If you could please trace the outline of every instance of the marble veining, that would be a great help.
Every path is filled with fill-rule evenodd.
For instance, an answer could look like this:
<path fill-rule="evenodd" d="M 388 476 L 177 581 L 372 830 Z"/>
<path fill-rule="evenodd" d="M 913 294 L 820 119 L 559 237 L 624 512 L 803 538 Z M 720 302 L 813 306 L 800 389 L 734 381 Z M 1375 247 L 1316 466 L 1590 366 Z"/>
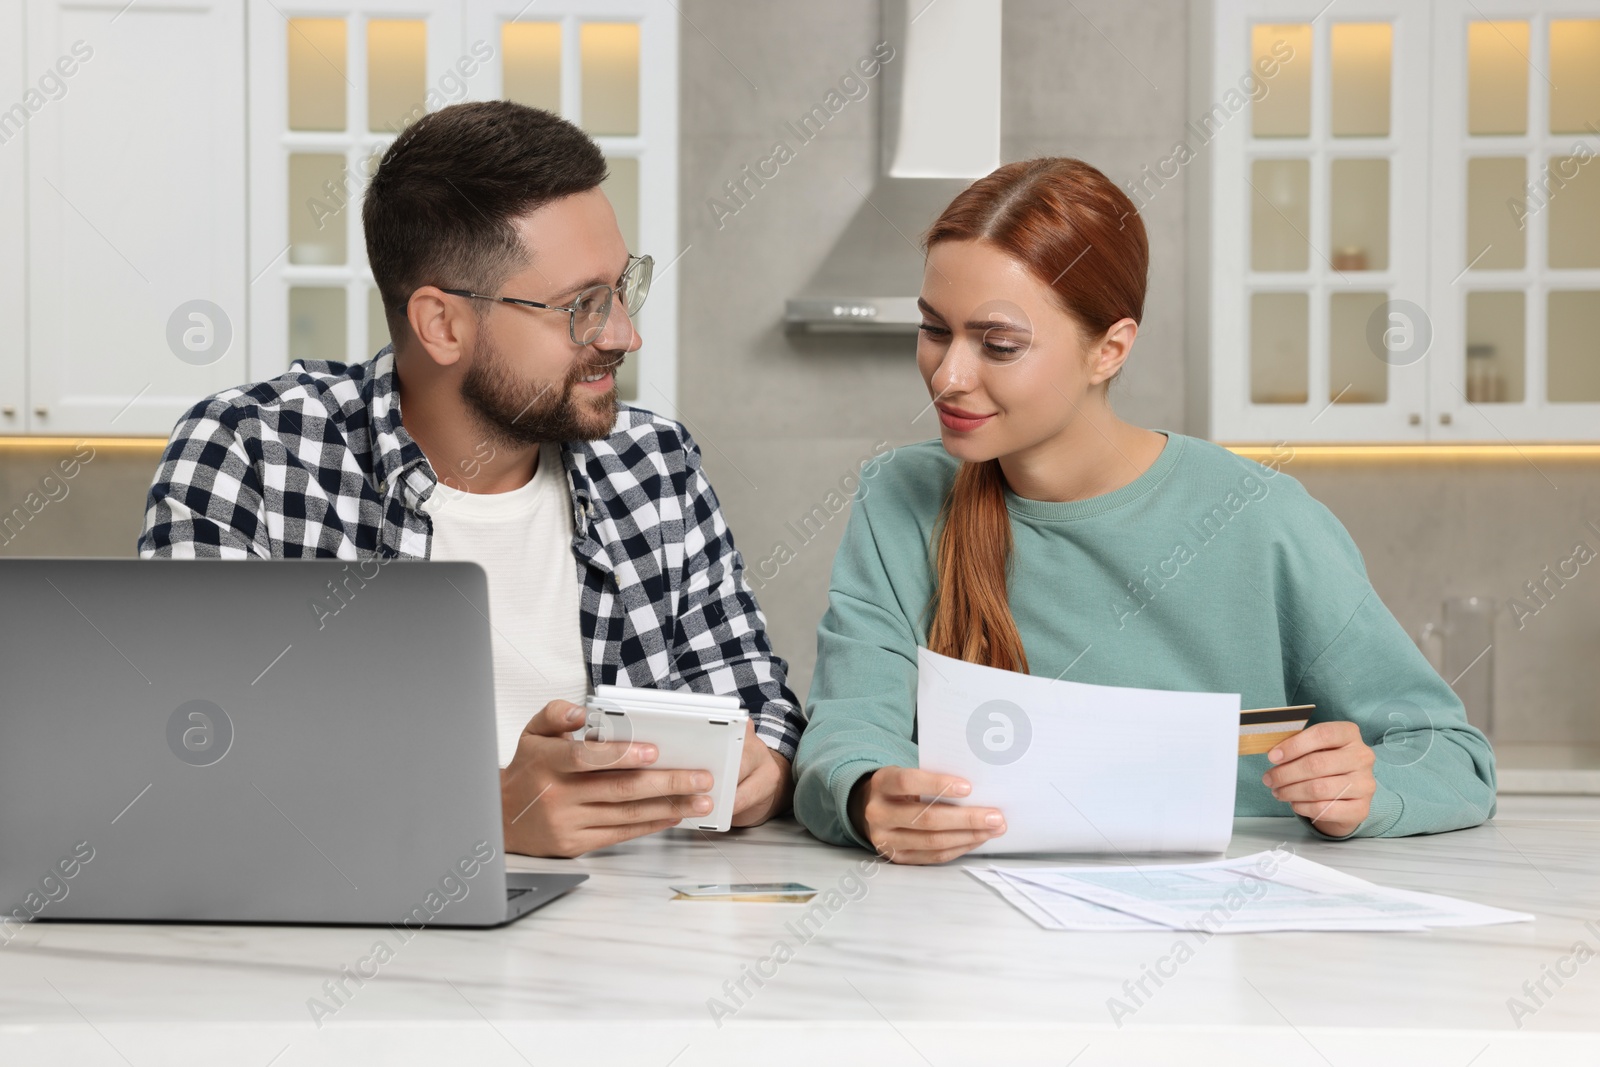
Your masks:
<path fill-rule="evenodd" d="M 584 1048 L 588 1062 L 648 1062 L 657 1050 L 687 1049 L 678 1065 L 735 1056 L 750 1033 L 781 1033 L 785 1055 L 836 1040 L 862 1052 L 896 1030 L 929 1050 L 890 1040 L 882 1062 L 971 1062 L 940 1057 L 972 1037 L 978 1049 L 1010 1048 L 1017 1063 L 1046 1048 L 1064 1063 L 1079 1037 L 1103 1050 L 1143 1047 L 1231 1049 L 1243 1032 L 1262 1056 L 1297 1031 L 1329 1049 L 1362 1049 L 1362 1063 L 1383 1062 L 1400 1034 L 1432 1034 L 1423 1063 L 1461 1048 L 1485 1067 L 1502 1051 L 1537 1042 L 1543 1062 L 1600 1062 L 1600 959 L 1585 962 L 1558 986 L 1548 975 L 1580 939 L 1600 953 L 1600 819 L 1501 818 L 1469 831 L 1395 840 L 1324 841 L 1291 819 L 1238 819 L 1228 855 L 1241 855 L 1285 843 L 1310 859 L 1389 885 L 1444 893 L 1536 914 L 1536 923 L 1415 933 L 1290 933 L 1219 935 L 1198 944 L 1182 933 L 1068 933 L 1043 931 L 953 864 L 943 868 L 896 868 L 861 852 L 819 844 L 791 820 L 721 836 L 679 830 L 570 861 L 512 860 L 513 868 L 585 871 L 591 878 L 573 894 L 499 930 L 424 930 L 405 942 L 386 929 L 35 923 L 0 949 L 0 1062 L 41 1049 L 51 1062 L 212 1062 L 219 1049 L 250 1049 L 240 1063 L 333 1063 L 394 1040 L 399 1063 L 436 1047 L 483 1047 L 487 1062 L 550 1062 L 534 1052 Z M 822 906 L 673 902 L 668 885 L 679 882 L 799 880 L 819 889 Z M 381 939 L 393 946 L 393 956 L 337 997 L 326 987 Z M 1303 1042 L 1281 1046 L 1283 1063 L 1323 1063 Z M 1007 863 L 1127 862 L 1141 857 L 1017 858 Z M 1157 984 L 1146 971 L 1165 956 L 1172 974 Z M 81 1047 L 89 1060 L 56 1059 L 63 1047 Z M 1546 995 L 1533 999 L 1523 985 L 1543 978 Z M 1191 942 L 1190 954 L 1171 962 L 1179 941 Z"/>

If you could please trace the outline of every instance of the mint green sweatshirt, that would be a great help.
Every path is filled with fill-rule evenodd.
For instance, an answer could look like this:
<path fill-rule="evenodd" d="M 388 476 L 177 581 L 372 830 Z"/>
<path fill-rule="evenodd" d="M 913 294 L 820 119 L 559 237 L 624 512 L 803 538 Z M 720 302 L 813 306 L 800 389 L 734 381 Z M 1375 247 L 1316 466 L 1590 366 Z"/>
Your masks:
<path fill-rule="evenodd" d="M 1466 722 L 1463 706 L 1376 595 L 1356 545 L 1338 520 L 1291 476 L 1199 439 L 1169 432 L 1156 462 L 1131 484 L 1101 496 L 1070 502 L 1040 502 L 1006 493 L 1014 541 L 1009 601 L 1033 675 L 1104 685 L 1241 694 L 1243 709 L 1315 703 L 1311 721 L 1352 720 L 1376 754 L 1371 812 L 1351 836 L 1399 836 L 1476 826 L 1494 813 L 1495 759 L 1485 736 Z M 934 572 L 930 546 L 939 511 L 959 464 L 936 440 L 897 449 L 859 489 L 834 566 L 807 711 L 810 718 L 796 756 L 796 815 L 816 836 L 831 843 L 867 845 L 849 824 L 847 802 L 854 783 L 880 766 L 918 766 L 915 720 L 918 646 L 925 646 Z M 1293 815 L 1260 780 L 1270 765 L 1263 754 L 1239 757 L 1235 811 L 1240 817 Z"/>

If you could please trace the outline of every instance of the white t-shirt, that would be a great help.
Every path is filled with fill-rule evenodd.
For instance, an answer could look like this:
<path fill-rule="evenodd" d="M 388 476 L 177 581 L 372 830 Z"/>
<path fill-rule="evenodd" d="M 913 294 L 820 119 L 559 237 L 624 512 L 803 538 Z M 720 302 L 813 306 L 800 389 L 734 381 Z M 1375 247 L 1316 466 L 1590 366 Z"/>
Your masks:
<path fill-rule="evenodd" d="M 434 524 L 430 559 L 478 562 L 487 574 L 492 632 L 499 763 L 504 768 L 514 756 L 517 742 L 529 719 L 555 698 L 582 703 L 589 690 L 588 672 L 582 653 L 579 616 L 580 587 L 571 544 L 574 534 L 571 505 L 558 446 L 542 445 L 535 474 L 526 486 L 502 494 L 464 493 L 440 482 L 423 506 Z"/>

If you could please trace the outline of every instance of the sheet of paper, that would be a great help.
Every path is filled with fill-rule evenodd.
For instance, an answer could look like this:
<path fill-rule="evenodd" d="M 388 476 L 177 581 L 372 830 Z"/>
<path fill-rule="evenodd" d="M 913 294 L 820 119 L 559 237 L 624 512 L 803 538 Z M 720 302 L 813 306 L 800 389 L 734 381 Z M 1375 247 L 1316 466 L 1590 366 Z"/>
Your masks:
<path fill-rule="evenodd" d="M 973 783 L 971 796 L 952 802 L 1000 808 L 1007 821 L 1007 833 L 976 848 L 973 854 L 1222 852 L 1231 838 L 1237 763 L 1240 696 L 1104 686 L 1040 678 L 967 663 L 921 649 L 919 655 L 917 722 L 921 768 L 958 775 Z"/>
<path fill-rule="evenodd" d="M 1326 885 L 1320 892 L 1283 875 L 1251 881 L 1240 866 L 1226 865 L 1191 871 L 1176 870 L 1158 871 L 1148 867 L 1088 870 L 1069 875 L 1063 872 L 1017 872 L 1014 876 L 1057 894 L 1074 896 L 1126 911 L 1174 929 L 1238 932 L 1273 930 L 1426 930 L 1412 906 L 1400 904 L 1389 910 L 1364 890 Z"/>
<path fill-rule="evenodd" d="M 1339 885 L 1354 886 L 1379 891 L 1395 900 L 1407 902 L 1421 909 L 1413 914 L 1430 927 L 1475 926 L 1535 920 L 1532 914 L 1494 907 L 1443 895 L 1383 886 L 1306 859 L 1297 855 L 1291 855 L 1289 870 L 1303 882 L 1313 880 Z"/>
<path fill-rule="evenodd" d="M 1008 876 L 993 868 L 967 866 L 966 872 L 990 887 L 1015 908 L 1045 929 L 1086 931 L 1099 930 L 1161 930 L 1167 927 L 1124 912 L 1073 897 L 1055 896 L 1044 890 Z"/>
<path fill-rule="evenodd" d="M 1176 929 L 1203 930 L 1215 933 L 1279 930 L 1423 930 L 1431 927 L 1483 925 L 1531 920 L 1533 916 L 1442 896 L 1380 886 L 1286 852 L 1276 851 L 1206 863 L 1107 867 L 1043 868 L 995 868 L 995 873 L 1022 889 L 1033 907 L 1053 917 L 1057 907 L 1076 914 L 1079 905 L 1068 901 L 1091 902 Z"/>
<path fill-rule="evenodd" d="M 993 890 L 1011 905 L 1042 927 L 1054 930 L 1068 930 L 1077 928 L 1068 923 L 1064 916 L 1060 916 L 1035 903 L 1029 896 L 1018 889 L 1014 882 L 992 869 L 969 866 L 964 868 L 967 873 Z M 1120 915 L 1124 914 L 1084 901 L 1077 901 L 1082 907 L 1079 911 Z M 1128 915 L 1127 918 L 1136 922 L 1144 922 Z"/>

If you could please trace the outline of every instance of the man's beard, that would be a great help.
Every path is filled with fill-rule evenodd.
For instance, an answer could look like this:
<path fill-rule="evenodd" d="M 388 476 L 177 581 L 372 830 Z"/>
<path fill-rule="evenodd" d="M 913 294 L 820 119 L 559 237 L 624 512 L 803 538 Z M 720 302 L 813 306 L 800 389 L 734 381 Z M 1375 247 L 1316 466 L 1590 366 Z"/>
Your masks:
<path fill-rule="evenodd" d="M 597 395 L 590 390 L 574 390 L 576 383 L 600 369 L 593 360 L 576 362 L 562 382 L 521 382 L 512 372 L 502 354 L 480 335 L 470 366 L 461 384 L 461 396 L 490 436 L 509 445 L 532 445 L 550 441 L 596 440 L 609 436 L 617 415 L 616 381 L 606 393 Z M 610 368 L 613 372 L 622 364 L 620 359 Z"/>

